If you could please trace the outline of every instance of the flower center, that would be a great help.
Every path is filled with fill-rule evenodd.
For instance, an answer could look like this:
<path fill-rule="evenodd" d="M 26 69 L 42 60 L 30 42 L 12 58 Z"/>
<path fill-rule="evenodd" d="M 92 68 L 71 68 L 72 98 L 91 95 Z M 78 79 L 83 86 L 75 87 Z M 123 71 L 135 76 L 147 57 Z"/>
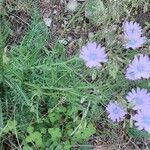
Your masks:
<path fill-rule="evenodd" d="M 144 116 L 143 119 L 143 123 L 147 125 L 150 125 L 150 117 Z"/>
<path fill-rule="evenodd" d="M 113 111 L 114 114 L 118 114 L 119 112 L 120 111 L 116 108 L 114 108 Z"/>
<path fill-rule="evenodd" d="M 144 70 L 144 69 L 143 65 L 139 64 L 138 66 L 137 64 L 137 69 L 139 72 L 143 72 Z"/>
<path fill-rule="evenodd" d="M 143 103 L 143 99 L 140 97 L 137 97 L 135 98 L 136 102 L 137 105 L 142 105 Z"/>
<path fill-rule="evenodd" d="M 132 39 L 131 38 L 128 42 L 128 44 L 133 45 L 136 43 L 136 40 Z"/>
<path fill-rule="evenodd" d="M 97 55 L 95 53 L 91 53 L 89 56 L 90 60 L 94 61 L 95 60 L 97 59 Z"/>
<path fill-rule="evenodd" d="M 131 30 L 131 31 L 134 35 L 135 30 L 133 27 Z"/>

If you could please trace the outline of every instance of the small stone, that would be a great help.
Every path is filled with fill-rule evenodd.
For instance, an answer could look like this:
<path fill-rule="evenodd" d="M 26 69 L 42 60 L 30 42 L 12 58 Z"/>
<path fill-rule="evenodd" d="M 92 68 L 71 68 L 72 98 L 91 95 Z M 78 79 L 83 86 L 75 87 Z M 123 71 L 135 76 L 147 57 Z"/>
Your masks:
<path fill-rule="evenodd" d="M 72 38 L 71 36 L 68 36 L 68 40 L 69 42 L 73 39 Z"/>
<path fill-rule="evenodd" d="M 57 14 L 57 10 L 54 10 L 53 13 L 55 16 Z"/>
<path fill-rule="evenodd" d="M 52 20 L 51 18 L 45 18 L 43 19 L 45 23 L 49 28 L 51 26 Z"/>
<path fill-rule="evenodd" d="M 88 36 L 90 40 L 91 39 L 94 37 L 94 33 L 93 32 L 89 32 Z"/>
<path fill-rule="evenodd" d="M 64 39 L 62 39 L 58 41 L 60 42 L 58 43 L 65 45 L 67 45 L 68 42 Z"/>
<path fill-rule="evenodd" d="M 75 11 L 78 6 L 78 4 L 76 0 L 69 0 L 68 4 L 67 5 L 67 10 L 70 11 Z"/>

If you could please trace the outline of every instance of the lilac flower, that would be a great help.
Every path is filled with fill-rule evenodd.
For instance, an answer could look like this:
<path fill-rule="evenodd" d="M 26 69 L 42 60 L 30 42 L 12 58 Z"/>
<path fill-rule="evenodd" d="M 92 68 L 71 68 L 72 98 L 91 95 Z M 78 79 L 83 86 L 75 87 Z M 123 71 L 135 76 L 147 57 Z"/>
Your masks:
<path fill-rule="evenodd" d="M 142 36 L 142 29 L 138 23 L 132 21 L 130 22 L 125 22 L 123 26 L 123 30 L 124 32 L 123 34 L 125 42 L 124 45 L 125 48 L 130 48 L 135 49 L 140 47 L 145 43 L 146 39 L 146 38 Z"/>
<path fill-rule="evenodd" d="M 136 22 L 131 21 L 131 22 L 126 21 L 123 25 L 124 34 L 128 36 L 132 36 L 131 37 L 135 35 L 135 36 L 139 36 L 140 35 L 141 37 L 142 33 L 142 29 L 140 25 Z"/>
<path fill-rule="evenodd" d="M 126 109 L 124 109 L 121 105 L 117 104 L 117 102 L 112 103 L 114 102 L 110 102 L 107 106 L 107 108 L 106 109 L 109 115 L 108 116 L 113 122 L 118 121 L 116 122 L 122 121 L 127 113 Z"/>
<path fill-rule="evenodd" d="M 128 101 L 133 103 L 134 105 L 133 109 L 136 110 L 143 110 L 143 108 L 146 109 L 144 108 L 149 106 L 150 108 L 150 94 L 147 90 L 142 88 L 143 89 L 137 88 L 136 89 L 132 89 L 132 91 L 127 94 L 126 98 Z"/>
<path fill-rule="evenodd" d="M 129 48 L 135 49 L 140 47 L 145 43 L 146 39 L 145 37 L 137 36 L 129 36 L 125 35 L 124 38 L 126 42 L 125 43 L 123 46 L 128 49 Z"/>
<path fill-rule="evenodd" d="M 138 129 L 141 130 L 143 129 L 147 131 L 148 132 L 150 132 L 150 108 L 144 108 L 147 109 L 143 112 L 140 112 L 134 116 L 133 115 L 133 120 L 136 121 L 135 123 L 135 127 L 136 125 Z"/>
<path fill-rule="evenodd" d="M 107 54 L 105 52 L 105 48 L 103 47 L 100 46 L 102 45 L 97 45 L 97 43 L 95 42 L 88 42 L 87 45 L 82 47 L 80 54 L 80 58 L 84 60 L 86 64 L 86 66 L 90 68 L 95 67 L 101 67 L 101 66 L 100 62 L 101 63 L 107 62 L 108 58 L 107 60 Z"/>
<path fill-rule="evenodd" d="M 150 60 L 148 55 L 147 55 L 139 54 L 141 55 L 136 55 L 133 60 L 131 64 L 130 63 L 126 71 L 126 78 L 130 80 L 137 80 L 143 78 L 147 79 L 150 78 Z"/>

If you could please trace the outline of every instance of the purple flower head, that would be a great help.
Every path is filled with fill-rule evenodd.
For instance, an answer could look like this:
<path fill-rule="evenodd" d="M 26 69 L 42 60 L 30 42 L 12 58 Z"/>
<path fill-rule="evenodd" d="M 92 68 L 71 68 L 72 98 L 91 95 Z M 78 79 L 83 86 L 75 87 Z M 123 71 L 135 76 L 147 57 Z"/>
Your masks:
<path fill-rule="evenodd" d="M 125 109 L 120 105 L 116 102 L 112 103 L 114 102 L 110 102 L 107 106 L 107 108 L 106 109 L 109 115 L 108 116 L 113 122 L 118 121 L 116 122 L 122 121 L 127 113 L 126 109 Z"/>
<path fill-rule="evenodd" d="M 143 89 L 137 88 L 136 89 L 132 89 L 132 91 L 127 94 L 126 98 L 128 101 L 133 103 L 134 105 L 133 109 L 136 110 L 142 110 L 149 106 L 150 108 L 150 94 L 147 90 L 142 88 Z"/>
<path fill-rule="evenodd" d="M 131 64 L 130 63 L 126 71 L 126 78 L 130 80 L 137 80 L 143 78 L 147 79 L 150 78 L 150 60 L 148 55 L 147 55 L 139 54 L 141 55 L 136 55 L 133 60 Z"/>
<path fill-rule="evenodd" d="M 133 35 L 138 36 L 140 35 L 141 37 L 142 33 L 142 29 L 140 25 L 136 22 L 131 21 L 131 22 L 126 21 L 123 25 L 123 30 L 125 35 L 130 36 L 135 36 Z"/>
<path fill-rule="evenodd" d="M 128 49 L 129 48 L 135 49 L 141 47 L 143 47 L 141 46 L 145 43 L 146 39 L 145 37 L 137 36 L 126 36 L 128 35 L 124 36 L 125 42 L 125 44 L 123 46 Z"/>
<path fill-rule="evenodd" d="M 97 43 L 95 42 L 89 42 L 84 46 L 82 48 L 80 54 L 80 58 L 84 60 L 86 64 L 86 66 L 90 68 L 95 67 L 101 67 L 101 66 L 100 62 L 101 63 L 107 62 L 108 58 L 107 60 L 107 54 L 105 52 L 105 48 L 103 47 L 100 46 L 102 45 L 97 45 Z"/>
<path fill-rule="evenodd" d="M 123 34 L 125 42 L 124 45 L 125 48 L 130 48 L 135 49 L 140 47 L 145 43 L 146 39 L 145 37 L 142 37 L 142 30 L 141 26 L 137 23 L 132 21 L 131 22 L 127 22 L 127 20 L 123 25 L 123 32 L 124 30 Z"/>
<path fill-rule="evenodd" d="M 139 130 L 143 130 L 143 129 L 147 131 L 148 132 L 150 132 L 150 108 L 146 108 L 144 109 L 148 109 L 147 110 L 140 112 L 138 112 L 138 115 L 137 113 L 134 117 L 133 115 L 133 120 L 137 122 L 135 122 L 135 127 L 136 125 Z"/>

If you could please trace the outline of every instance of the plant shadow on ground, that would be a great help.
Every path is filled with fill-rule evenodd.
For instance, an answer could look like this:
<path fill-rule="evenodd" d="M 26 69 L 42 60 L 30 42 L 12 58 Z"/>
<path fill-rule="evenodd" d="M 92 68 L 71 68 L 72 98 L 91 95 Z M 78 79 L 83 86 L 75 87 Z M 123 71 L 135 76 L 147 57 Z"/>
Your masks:
<path fill-rule="evenodd" d="M 149 36 L 149 16 L 148 7 L 149 9 L 149 1 L 141 0 L 110 2 L 104 1 L 98 5 L 94 10 L 90 8 L 91 4 L 89 5 L 81 0 L 76 11 L 70 12 L 66 10 L 67 1 L 51 0 L 53 1 L 44 0 L 38 1 L 20 1 L 6 0 L 2 5 L 0 2 L 0 10 L 0 20 L 2 31 L 0 34 L 0 46 L 2 50 L 3 60 L 1 81 L 1 91 L 2 99 L 0 105 L 0 140 L 1 149 L 21 149 L 25 150 L 40 149 L 66 149 L 93 149 L 97 150 L 101 149 L 108 150 L 118 149 L 122 150 L 139 149 L 145 149 L 150 147 L 149 142 L 149 134 L 132 129 L 127 126 L 122 128 L 124 123 L 116 124 L 112 124 L 109 120 L 105 111 L 105 107 L 108 102 L 115 99 L 124 105 L 125 99 L 125 93 L 134 87 L 138 86 L 149 89 L 150 85 L 148 80 L 144 80 L 136 82 L 127 81 L 124 77 L 124 67 L 128 64 L 135 54 L 139 53 L 139 50 L 133 51 L 125 50 L 121 44 L 121 28 L 122 22 L 126 19 L 137 20 L 143 27 L 148 38 Z M 100 69 L 87 69 L 78 57 L 79 50 L 82 45 L 89 40 L 94 40 L 106 46 L 110 61 Z M 52 18 L 52 22 L 51 27 L 47 27 L 42 19 L 45 17 Z M 143 53 L 148 53 L 149 49 L 149 44 L 142 48 Z M 96 15 L 92 18 L 91 14 Z M 101 13 L 105 14 L 100 17 Z"/>

